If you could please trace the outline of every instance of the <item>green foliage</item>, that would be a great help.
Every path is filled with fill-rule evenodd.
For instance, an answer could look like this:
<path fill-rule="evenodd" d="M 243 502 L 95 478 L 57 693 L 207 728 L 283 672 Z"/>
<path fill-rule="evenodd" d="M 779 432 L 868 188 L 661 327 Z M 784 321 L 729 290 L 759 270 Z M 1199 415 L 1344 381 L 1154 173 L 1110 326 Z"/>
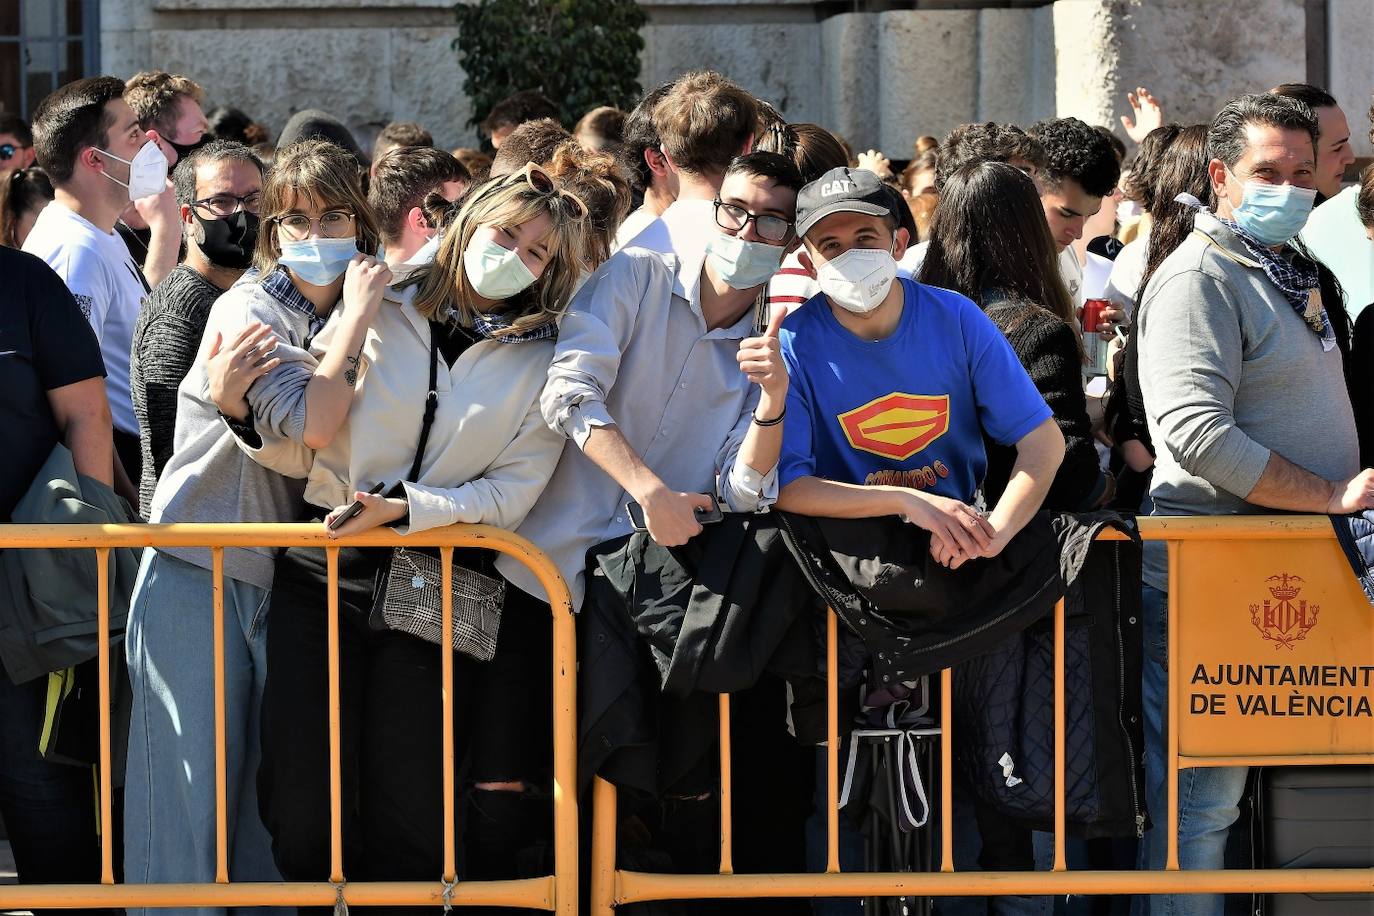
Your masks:
<path fill-rule="evenodd" d="M 466 75 L 464 90 L 473 102 L 473 126 L 480 123 L 496 103 L 517 90 L 538 90 L 561 108 L 563 122 L 570 127 L 585 111 L 600 105 L 613 105 L 627 110 L 639 100 L 639 56 L 644 44 L 638 30 L 647 23 L 647 16 L 634 0 L 478 0 L 456 7 L 460 36 L 453 42 Z"/>

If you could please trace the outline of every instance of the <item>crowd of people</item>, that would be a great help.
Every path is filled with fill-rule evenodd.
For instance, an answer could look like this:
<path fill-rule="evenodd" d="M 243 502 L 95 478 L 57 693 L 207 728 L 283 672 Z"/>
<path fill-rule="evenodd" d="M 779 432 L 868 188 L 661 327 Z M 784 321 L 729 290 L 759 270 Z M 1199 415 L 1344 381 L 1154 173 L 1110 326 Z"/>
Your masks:
<path fill-rule="evenodd" d="M 928 537 L 930 562 L 951 571 L 999 557 L 1039 512 L 1186 515 L 1291 512 L 1343 514 L 1374 508 L 1371 330 L 1374 266 L 1374 168 L 1347 188 L 1351 127 L 1334 98 L 1315 86 L 1286 84 L 1225 101 L 1209 124 L 1168 124 L 1160 101 L 1138 89 L 1121 138 L 1075 118 L 959 125 L 944 138 L 918 137 L 907 159 L 852 148 L 823 125 L 795 122 L 717 72 L 693 72 L 649 91 L 631 112 L 596 107 L 568 130 L 547 98 L 521 91 L 495 107 L 480 127 L 492 151 L 439 149 L 421 124 L 389 123 L 367 151 L 336 116 L 300 110 L 276 137 L 234 107 L 204 111 L 205 93 L 190 77 L 159 72 L 76 80 L 40 101 L 30 123 L 0 114 L 0 368 L 10 440 L 0 477 L 0 522 L 10 522 L 56 448 L 65 447 L 85 485 L 113 489 L 148 523 L 314 522 L 337 538 L 388 525 L 404 536 L 462 522 L 499 526 L 529 539 L 557 564 L 580 610 L 596 575 L 588 551 L 641 529 L 660 548 L 690 546 L 721 513 L 852 519 L 899 517 Z M 442 868 L 440 652 L 395 622 L 386 590 L 406 550 L 243 547 L 222 553 L 230 879 L 326 881 L 331 873 L 326 583 L 336 566 L 339 587 L 344 871 L 350 880 L 434 880 Z M 122 876 L 129 883 L 213 882 L 216 862 L 212 555 L 207 549 L 164 546 L 143 552 L 122 643 L 130 699 L 121 788 Z M 462 878 L 473 881 L 527 875 L 549 830 L 550 598 L 521 563 L 459 550 L 457 575 L 495 584 L 501 621 L 484 653 L 458 654 Z M 22 882 L 98 881 L 98 842 L 89 772 L 39 755 L 49 682 L 0 678 L 0 804 Z M 1145 795 L 1136 813 L 1140 868 L 1164 867 L 1167 556 L 1143 552 Z M 1219 868 L 1247 773 L 1220 767 L 1181 771 L 1179 857 L 1184 868 Z M 983 868 L 1033 869 L 1036 839 L 976 802 Z M 683 869 L 712 835 L 691 805 L 707 795 L 670 795 L 657 815 Z M 1141 912 L 1221 913 L 1220 896 L 1140 897 Z M 1050 912 L 1048 897 L 988 901 L 990 912 Z M 816 912 L 862 913 L 859 901 L 816 901 Z M 1101 298 L 1094 325 L 1084 330 L 1083 303 Z M 845 841 L 844 869 L 865 866 Z"/>

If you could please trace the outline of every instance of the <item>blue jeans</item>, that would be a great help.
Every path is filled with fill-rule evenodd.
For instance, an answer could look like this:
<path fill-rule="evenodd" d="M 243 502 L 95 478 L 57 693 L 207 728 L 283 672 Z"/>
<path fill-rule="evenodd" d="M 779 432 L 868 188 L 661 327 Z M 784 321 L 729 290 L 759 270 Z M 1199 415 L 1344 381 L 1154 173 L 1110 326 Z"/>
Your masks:
<path fill-rule="evenodd" d="M 1165 867 L 1168 824 L 1166 780 L 1167 775 L 1168 685 L 1167 662 L 1167 593 L 1145 584 L 1142 595 L 1142 607 L 1144 643 L 1143 690 L 1146 748 L 1146 794 L 1153 825 L 1140 849 L 1139 867 L 1158 870 Z M 1238 805 L 1244 791 L 1249 768 L 1242 767 L 1180 769 L 1178 776 L 1179 865 L 1181 869 L 1222 869 L 1228 832 L 1240 813 Z M 1162 916 L 1221 916 L 1224 911 L 1224 896 L 1195 894 L 1137 897 L 1133 913 Z"/>
<path fill-rule="evenodd" d="M 216 857 L 215 738 L 212 587 L 212 572 L 150 548 L 144 553 L 131 604 L 126 647 L 133 698 L 126 781 L 125 870 L 128 883 L 214 882 Z M 256 778 L 260 757 L 260 710 L 265 675 L 266 619 L 269 591 L 224 577 L 225 698 L 229 876 L 231 881 L 280 881 L 272 856 L 270 839 L 259 817 Z M 223 910 L 152 910 L 209 915 Z"/>

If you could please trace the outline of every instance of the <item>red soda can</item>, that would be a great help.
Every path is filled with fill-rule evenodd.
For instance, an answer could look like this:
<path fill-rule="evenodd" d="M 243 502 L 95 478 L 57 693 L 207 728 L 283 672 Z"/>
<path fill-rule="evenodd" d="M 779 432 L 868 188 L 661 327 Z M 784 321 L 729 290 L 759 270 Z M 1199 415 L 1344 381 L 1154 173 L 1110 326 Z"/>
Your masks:
<path fill-rule="evenodd" d="M 1090 298 L 1085 299 L 1082 310 L 1082 330 L 1086 334 L 1099 332 L 1102 328 L 1102 315 L 1104 310 L 1111 307 L 1111 301 L 1104 298 Z"/>

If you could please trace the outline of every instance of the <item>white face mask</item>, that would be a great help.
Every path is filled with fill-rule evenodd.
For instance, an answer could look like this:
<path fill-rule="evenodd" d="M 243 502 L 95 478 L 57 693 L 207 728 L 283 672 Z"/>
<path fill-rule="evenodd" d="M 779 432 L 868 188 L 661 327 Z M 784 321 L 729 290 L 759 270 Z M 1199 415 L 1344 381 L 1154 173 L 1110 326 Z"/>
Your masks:
<path fill-rule="evenodd" d="M 127 184 L 112 177 L 106 172 L 102 172 L 106 178 L 126 188 L 131 201 L 157 194 L 165 190 L 169 165 L 165 156 L 154 141 L 149 140 L 138 152 L 132 161 L 123 159 L 97 147 L 98 152 L 129 166 L 129 180 Z"/>
<path fill-rule="evenodd" d="M 507 299 L 534 284 L 538 279 L 524 263 L 517 250 L 507 249 L 490 239 L 473 237 L 464 252 L 464 265 L 466 276 L 476 292 L 485 299 L 496 301 Z"/>
<path fill-rule="evenodd" d="M 853 248 L 820 267 L 817 272 L 817 282 L 831 302 L 855 314 L 864 315 L 876 309 L 886 297 L 897 274 L 897 264 L 889 250 Z"/>

